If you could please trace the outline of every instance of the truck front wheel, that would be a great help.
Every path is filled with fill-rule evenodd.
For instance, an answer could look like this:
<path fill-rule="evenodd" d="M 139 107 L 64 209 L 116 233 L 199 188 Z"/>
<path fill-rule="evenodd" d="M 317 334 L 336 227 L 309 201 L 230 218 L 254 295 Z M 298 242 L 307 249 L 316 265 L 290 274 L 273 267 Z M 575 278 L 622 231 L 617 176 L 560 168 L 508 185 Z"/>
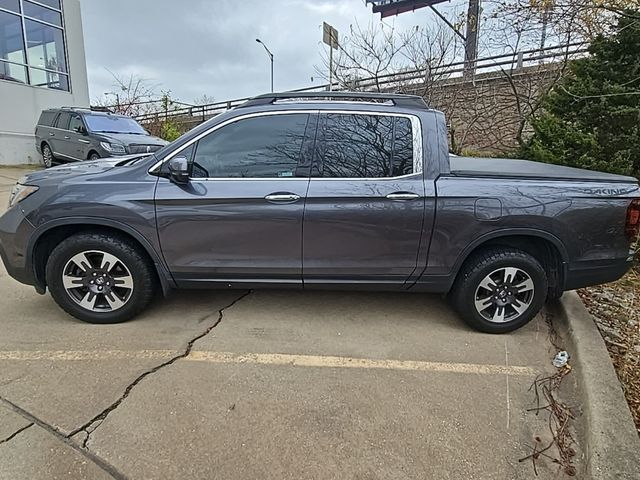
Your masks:
<path fill-rule="evenodd" d="M 513 331 L 528 323 L 540 310 L 545 302 L 548 290 L 547 276 L 543 267 L 534 257 L 520 250 L 493 248 L 475 254 L 466 261 L 457 278 L 450 295 L 453 306 L 467 323 L 477 330 L 488 333 L 505 333 Z"/>
<path fill-rule="evenodd" d="M 59 306 L 74 317 L 89 323 L 108 324 L 126 321 L 142 311 L 150 302 L 154 293 L 156 283 L 152 265 L 149 260 L 134 243 L 120 235 L 96 232 L 76 234 L 64 240 L 51 252 L 46 267 L 46 280 L 52 296 Z"/>

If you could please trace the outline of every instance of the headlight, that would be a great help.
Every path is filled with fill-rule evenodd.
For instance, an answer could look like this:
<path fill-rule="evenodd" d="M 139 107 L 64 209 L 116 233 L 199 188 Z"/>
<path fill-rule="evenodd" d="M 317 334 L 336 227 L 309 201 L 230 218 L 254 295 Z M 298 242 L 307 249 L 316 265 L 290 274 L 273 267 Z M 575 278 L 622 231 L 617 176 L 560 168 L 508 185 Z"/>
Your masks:
<path fill-rule="evenodd" d="M 118 154 L 122 154 L 126 153 L 124 145 L 118 144 L 113 144 L 106 142 L 100 142 L 100 145 L 107 151 L 111 153 Z"/>
<path fill-rule="evenodd" d="M 17 183 L 12 189 L 10 193 L 9 202 L 9 208 L 10 208 L 19 202 L 23 200 L 33 193 L 34 193 L 40 188 L 36 186 L 24 185 Z"/>

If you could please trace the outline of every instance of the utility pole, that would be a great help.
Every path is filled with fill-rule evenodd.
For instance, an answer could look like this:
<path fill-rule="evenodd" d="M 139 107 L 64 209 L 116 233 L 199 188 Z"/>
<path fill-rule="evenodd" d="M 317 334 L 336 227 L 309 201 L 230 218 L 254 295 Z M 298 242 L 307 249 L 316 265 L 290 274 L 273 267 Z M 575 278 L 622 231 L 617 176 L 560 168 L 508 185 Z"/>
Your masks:
<path fill-rule="evenodd" d="M 264 43 L 258 38 L 256 38 L 256 42 L 262 45 L 270 58 L 271 74 L 270 79 L 271 77 L 271 93 L 275 92 L 274 91 L 274 56 L 272 53 Z"/>
<path fill-rule="evenodd" d="M 476 64 L 478 53 L 479 19 L 480 21 L 480 0 L 469 0 L 467 19 L 467 23 L 465 39 L 465 55 L 464 78 L 472 78 L 475 74 Z"/>

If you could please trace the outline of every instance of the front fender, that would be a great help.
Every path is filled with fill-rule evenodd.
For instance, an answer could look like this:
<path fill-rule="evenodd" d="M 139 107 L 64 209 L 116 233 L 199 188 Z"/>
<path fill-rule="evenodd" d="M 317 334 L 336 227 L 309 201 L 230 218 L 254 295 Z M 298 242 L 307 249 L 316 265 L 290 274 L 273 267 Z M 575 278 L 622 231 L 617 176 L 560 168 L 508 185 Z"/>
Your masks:
<path fill-rule="evenodd" d="M 34 276 L 36 283 L 36 289 L 43 291 L 45 287 L 44 280 L 40 278 L 36 271 L 36 264 L 34 260 L 34 253 L 39 240 L 48 232 L 55 228 L 63 226 L 73 226 L 84 227 L 89 226 L 102 227 L 122 232 L 130 236 L 139 243 L 151 258 L 156 269 L 162 288 L 164 294 L 167 295 L 171 289 L 176 288 L 175 281 L 161 255 L 147 238 L 134 228 L 124 223 L 111 219 L 79 216 L 77 217 L 71 217 L 59 218 L 47 222 L 38 226 L 33 233 L 29 241 L 26 254 L 28 255 L 26 259 L 27 265 L 31 265 L 34 270 Z"/>

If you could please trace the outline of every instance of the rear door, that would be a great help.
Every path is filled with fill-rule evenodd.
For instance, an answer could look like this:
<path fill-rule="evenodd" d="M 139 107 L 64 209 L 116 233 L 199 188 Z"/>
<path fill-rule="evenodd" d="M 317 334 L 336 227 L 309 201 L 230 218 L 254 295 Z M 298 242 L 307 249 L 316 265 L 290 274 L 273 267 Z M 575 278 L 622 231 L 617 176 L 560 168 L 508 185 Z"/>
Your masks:
<path fill-rule="evenodd" d="M 302 287 L 302 225 L 305 195 L 308 187 L 312 148 L 317 122 L 316 115 L 303 112 L 275 112 L 270 114 L 251 114 L 223 123 L 178 154 L 188 156 L 192 165 L 191 180 L 187 186 L 177 185 L 164 178 L 159 179 L 156 194 L 157 225 L 163 254 L 176 280 L 182 285 L 213 284 L 262 285 L 274 282 Z"/>
<path fill-rule="evenodd" d="M 324 284 L 361 285 L 371 289 L 377 285 L 402 287 L 416 269 L 425 209 L 425 189 L 422 171 L 422 141 L 420 121 L 416 116 L 369 113 L 336 112 L 320 114 L 318 138 L 305 210 L 303 245 L 303 276 L 305 285 Z"/>
<path fill-rule="evenodd" d="M 67 151 L 66 137 L 68 137 L 68 131 L 70 119 L 70 112 L 61 112 L 58 117 L 54 126 L 55 128 L 50 129 L 49 138 L 49 143 L 55 156 L 65 159 L 69 159 L 70 156 Z"/>

